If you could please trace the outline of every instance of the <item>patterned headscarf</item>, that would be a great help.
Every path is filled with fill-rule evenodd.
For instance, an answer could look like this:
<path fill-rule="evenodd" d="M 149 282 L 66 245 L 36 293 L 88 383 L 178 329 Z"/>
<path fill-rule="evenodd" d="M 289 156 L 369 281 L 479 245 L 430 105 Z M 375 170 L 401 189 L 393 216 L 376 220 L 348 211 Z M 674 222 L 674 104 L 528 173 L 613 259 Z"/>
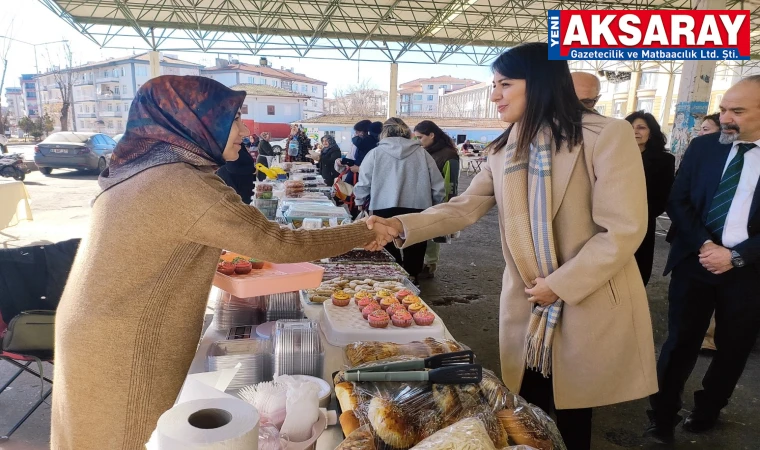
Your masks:
<path fill-rule="evenodd" d="M 171 76 L 167 75 L 151 79 L 138 90 L 130 108 L 126 132 L 116 147 L 109 166 L 99 177 L 99 186 L 105 190 L 149 168 L 160 165 L 183 162 L 196 166 L 222 166 L 225 162 L 222 156 L 236 115 L 246 96 L 245 92 L 232 90 L 210 78 L 194 76 Z"/>

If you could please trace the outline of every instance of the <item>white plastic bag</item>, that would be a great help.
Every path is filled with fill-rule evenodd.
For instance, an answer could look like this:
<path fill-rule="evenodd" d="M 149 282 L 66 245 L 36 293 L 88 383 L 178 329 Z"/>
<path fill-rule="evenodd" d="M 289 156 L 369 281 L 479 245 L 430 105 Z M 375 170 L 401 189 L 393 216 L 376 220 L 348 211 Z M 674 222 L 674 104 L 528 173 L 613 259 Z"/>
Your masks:
<path fill-rule="evenodd" d="M 311 437 L 313 424 L 319 419 L 319 386 L 310 382 L 300 382 L 289 376 L 279 376 L 276 381 L 283 384 L 287 385 L 286 418 L 280 430 L 281 436 L 291 442 L 302 442 L 307 440 Z"/>

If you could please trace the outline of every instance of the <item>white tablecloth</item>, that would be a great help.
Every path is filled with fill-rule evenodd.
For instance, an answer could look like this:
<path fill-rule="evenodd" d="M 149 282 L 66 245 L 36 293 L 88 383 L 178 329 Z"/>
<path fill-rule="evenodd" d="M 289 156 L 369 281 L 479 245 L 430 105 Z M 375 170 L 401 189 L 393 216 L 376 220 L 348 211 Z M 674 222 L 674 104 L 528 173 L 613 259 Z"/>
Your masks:
<path fill-rule="evenodd" d="M 206 357 L 209 348 L 213 342 L 226 339 L 226 333 L 217 331 L 211 324 L 207 329 L 203 336 L 194 359 L 189 370 L 188 374 L 206 372 Z M 325 338 L 323 333 L 322 338 L 325 349 L 325 359 L 323 369 L 323 378 L 332 386 L 332 374 L 345 367 L 343 348 L 330 345 Z M 316 450 L 333 450 L 344 440 L 340 424 L 328 427 L 317 441 Z M 304 305 L 304 312 L 308 319 L 319 320 L 323 309 L 322 305 Z M 332 403 L 328 409 L 336 410 L 336 401 L 333 394 Z M 216 298 L 216 287 L 211 292 L 211 298 Z M 445 333 L 446 338 L 453 339 L 446 328 Z"/>
<path fill-rule="evenodd" d="M 7 179 L 0 179 L 0 230 L 17 225 L 21 221 L 28 220 L 32 220 L 32 213 L 29 201 L 30 197 L 23 182 Z"/>

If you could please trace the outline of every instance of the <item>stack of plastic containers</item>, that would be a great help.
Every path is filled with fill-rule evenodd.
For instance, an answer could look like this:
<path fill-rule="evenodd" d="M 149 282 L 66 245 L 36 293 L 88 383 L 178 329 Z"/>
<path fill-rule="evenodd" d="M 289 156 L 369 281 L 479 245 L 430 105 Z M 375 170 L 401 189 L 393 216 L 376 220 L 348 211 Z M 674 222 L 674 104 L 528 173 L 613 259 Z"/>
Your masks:
<path fill-rule="evenodd" d="M 321 341 L 319 325 L 316 321 L 308 320 L 279 320 L 276 324 L 273 333 L 274 363 L 274 376 L 285 375 L 308 375 L 318 377 L 322 376 L 324 357 L 324 348 Z"/>

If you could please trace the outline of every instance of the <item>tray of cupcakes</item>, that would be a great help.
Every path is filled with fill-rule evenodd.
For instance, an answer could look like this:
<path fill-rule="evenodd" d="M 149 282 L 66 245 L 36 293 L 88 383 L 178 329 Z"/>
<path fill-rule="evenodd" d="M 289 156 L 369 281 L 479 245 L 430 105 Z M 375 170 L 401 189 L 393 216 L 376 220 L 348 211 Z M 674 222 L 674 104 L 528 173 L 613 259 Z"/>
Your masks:
<path fill-rule="evenodd" d="M 323 331 L 328 342 L 335 346 L 344 346 L 360 340 L 378 340 L 402 344 L 430 337 L 443 339 L 445 331 L 443 322 L 423 300 L 410 290 L 403 289 L 398 291 L 382 290 L 374 293 L 359 291 L 352 295 L 340 290 L 333 292 L 330 299 L 325 301 L 321 319 Z"/>

